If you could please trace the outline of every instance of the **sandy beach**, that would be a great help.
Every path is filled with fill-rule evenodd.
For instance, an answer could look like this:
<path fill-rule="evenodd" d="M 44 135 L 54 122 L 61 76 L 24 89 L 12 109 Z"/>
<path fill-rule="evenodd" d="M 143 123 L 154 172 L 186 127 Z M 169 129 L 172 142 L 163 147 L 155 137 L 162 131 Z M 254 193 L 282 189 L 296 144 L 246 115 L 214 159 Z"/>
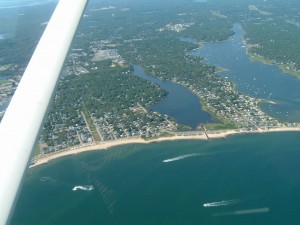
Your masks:
<path fill-rule="evenodd" d="M 126 138 L 115 140 L 96 143 L 92 143 L 84 145 L 76 146 L 56 152 L 42 156 L 34 164 L 29 167 L 31 168 L 36 167 L 40 165 L 49 163 L 49 161 L 66 156 L 79 154 L 80 153 L 90 151 L 108 150 L 110 148 L 116 146 L 131 144 L 149 144 L 155 142 L 169 141 L 182 140 L 205 140 L 219 138 L 224 138 L 230 135 L 250 133 L 258 133 L 281 132 L 290 132 L 294 131 L 296 132 L 300 132 L 300 127 L 285 127 L 281 128 L 274 128 L 267 130 L 245 131 L 233 130 L 229 130 L 220 132 L 216 131 L 216 133 L 207 132 L 208 138 L 204 133 L 200 135 L 177 135 L 169 137 L 162 137 L 155 139 L 149 140 L 145 140 L 141 138 L 137 137 L 130 138 Z"/>

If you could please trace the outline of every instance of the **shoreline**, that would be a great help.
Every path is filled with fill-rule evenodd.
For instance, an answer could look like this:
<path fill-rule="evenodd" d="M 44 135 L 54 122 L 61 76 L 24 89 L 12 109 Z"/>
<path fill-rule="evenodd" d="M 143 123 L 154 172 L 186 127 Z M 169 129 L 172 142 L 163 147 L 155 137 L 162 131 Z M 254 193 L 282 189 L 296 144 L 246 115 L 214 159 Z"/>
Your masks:
<path fill-rule="evenodd" d="M 273 65 L 279 68 L 282 72 L 293 76 L 297 78 L 298 79 L 300 79 L 300 72 L 299 72 L 292 70 L 288 69 L 289 65 L 285 64 L 282 65 L 276 62 L 275 60 L 267 59 L 263 56 L 259 55 L 255 55 L 249 51 L 253 46 L 247 42 L 247 41 L 244 37 L 242 40 L 243 43 L 246 47 L 246 53 L 249 57 L 250 60 L 256 62 L 260 62 L 267 65 Z"/>
<path fill-rule="evenodd" d="M 157 142 L 169 141 L 186 140 L 207 140 L 214 139 L 225 138 L 230 135 L 245 134 L 263 133 L 282 132 L 300 132 L 300 127 L 285 127 L 281 128 L 273 128 L 266 130 L 245 131 L 235 130 L 230 130 L 213 133 L 207 133 L 207 136 L 203 131 L 203 134 L 191 135 L 177 135 L 169 137 L 161 137 L 151 140 L 145 140 L 140 137 L 134 137 L 126 138 L 115 140 L 101 142 L 75 146 L 68 149 L 63 150 L 45 155 L 40 158 L 33 164 L 28 167 L 31 168 L 37 167 L 44 164 L 48 164 L 51 161 L 60 158 L 72 155 L 76 155 L 84 152 L 93 151 L 103 151 L 108 150 L 113 147 L 130 144 L 149 144 Z"/>

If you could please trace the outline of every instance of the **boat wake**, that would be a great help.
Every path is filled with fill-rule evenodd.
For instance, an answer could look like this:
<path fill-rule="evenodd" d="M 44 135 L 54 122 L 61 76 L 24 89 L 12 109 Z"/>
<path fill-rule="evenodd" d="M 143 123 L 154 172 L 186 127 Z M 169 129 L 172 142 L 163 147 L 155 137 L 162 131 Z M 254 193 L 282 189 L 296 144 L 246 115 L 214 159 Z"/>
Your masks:
<path fill-rule="evenodd" d="M 263 208 L 258 208 L 252 209 L 240 210 L 231 212 L 219 213 L 213 214 L 213 216 L 236 216 L 240 215 L 255 214 L 267 213 L 270 212 L 270 209 L 267 207 Z"/>
<path fill-rule="evenodd" d="M 54 184 L 58 182 L 54 179 L 55 178 L 45 176 L 40 178 L 40 182 L 48 184 Z"/>
<path fill-rule="evenodd" d="M 91 185 L 84 185 L 82 186 L 76 186 L 71 190 L 75 191 L 79 190 L 86 191 L 91 191 L 95 188 Z"/>
<path fill-rule="evenodd" d="M 208 155 L 208 152 L 207 154 L 203 153 L 202 154 L 198 153 L 194 153 L 192 154 L 188 154 L 172 158 L 164 160 L 161 162 L 167 163 L 180 160 L 192 157 L 202 156 L 204 155 Z"/>
<path fill-rule="evenodd" d="M 222 201 L 218 202 L 206 203 L 202 205 L 205 207 L 217 207 L 231 205 L 240 203 L 240 200 L 234 199 L 232 200 Z"/>

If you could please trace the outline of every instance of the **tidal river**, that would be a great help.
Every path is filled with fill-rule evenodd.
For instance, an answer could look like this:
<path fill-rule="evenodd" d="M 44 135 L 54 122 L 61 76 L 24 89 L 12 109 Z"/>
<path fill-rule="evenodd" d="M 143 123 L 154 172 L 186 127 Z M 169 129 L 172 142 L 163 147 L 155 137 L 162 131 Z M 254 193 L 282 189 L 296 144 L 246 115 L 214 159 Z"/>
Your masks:
<path fill-rule="evenodd" d="M 246 52 L 246 46 L 243 45 L 243 36 L 245 32 L 240 24 L 235 24 L 233 28 L 235 33 L 233 37 L 225 41 L 214 43 L 205 43 L 203 47 L 192 51 L 191 55 L 204 57 L 209 64 L 213 64 L 228 69 L 228 71 L 221 73 L 221 76 L 226 77 L 237 84 L 237 90 L 245 94 L 255 97 L 270 100 L 276 104 L 262 104 L 262 109 L 269 114 L 282 120 L 292 122 L 300 122 L 300 93 L 299 89 L 300 85 L 300 80 L 291 75 L 284 73 L 276 65 L 267 65 L 260 62 L 252 62 Z"/>

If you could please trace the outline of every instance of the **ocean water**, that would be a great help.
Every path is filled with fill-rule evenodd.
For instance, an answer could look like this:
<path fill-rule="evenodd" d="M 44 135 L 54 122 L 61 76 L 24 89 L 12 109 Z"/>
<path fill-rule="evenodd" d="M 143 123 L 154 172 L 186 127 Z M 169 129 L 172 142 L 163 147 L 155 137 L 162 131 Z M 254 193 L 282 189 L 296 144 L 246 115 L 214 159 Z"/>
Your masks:
<path fill-rule="evenodd" d="M 206 0 L 194 0 L 194 2 L 199 3 L 206 3 L 208 1 Z"/>
<path fill-rule="evenodd" d="M 300 216 L 299 212 L 300 204 L 300 132 L 289 132 L 287 133 L 272 133 L 239 135 L 208 141 L 185 141 L 163 142 L 142 145 L 138 144 L 121 146 L 106 151 L 90 152 L 59 159 L 29 171 L 12 220 L 11 225 L 59 224 L 86 225 L 96 224 L 108 225 L 153 225 L 157 224 L 166 225 L 192 225 L 196 224 L 207 225 L 246 225 L 261 224 L 265 225 L 300 224 Z"/>

